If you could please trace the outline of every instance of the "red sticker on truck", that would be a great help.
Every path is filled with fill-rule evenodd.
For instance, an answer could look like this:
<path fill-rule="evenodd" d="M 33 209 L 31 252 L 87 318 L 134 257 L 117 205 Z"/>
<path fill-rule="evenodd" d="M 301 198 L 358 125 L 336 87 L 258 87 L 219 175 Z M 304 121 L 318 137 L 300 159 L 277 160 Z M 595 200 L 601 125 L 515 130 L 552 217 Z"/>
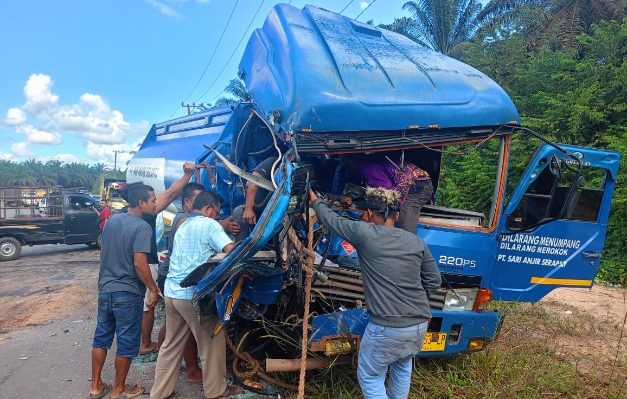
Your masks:
<path fill-rule="evenodd" d="M 352 244 L 347 241 L 343 240 L 341 244 L 342 247 L 348 255 L 350 255 L 357 251 L 356 250 Z"/>

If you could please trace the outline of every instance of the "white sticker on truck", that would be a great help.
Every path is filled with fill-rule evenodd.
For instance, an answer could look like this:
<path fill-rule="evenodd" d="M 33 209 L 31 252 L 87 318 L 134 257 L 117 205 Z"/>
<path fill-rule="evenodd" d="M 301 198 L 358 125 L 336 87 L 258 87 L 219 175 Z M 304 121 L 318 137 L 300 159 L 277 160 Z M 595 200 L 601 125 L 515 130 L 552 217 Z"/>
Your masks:
<path fill-rule="evenodd" d="M 165 184 L 164 180 L 165 172 L 165 158 L 133 158 L 130 162 L 127 171 L 127 183 L 142 182 L 153 187 L 156 192 L 160 192 L 165 191 Z"/>

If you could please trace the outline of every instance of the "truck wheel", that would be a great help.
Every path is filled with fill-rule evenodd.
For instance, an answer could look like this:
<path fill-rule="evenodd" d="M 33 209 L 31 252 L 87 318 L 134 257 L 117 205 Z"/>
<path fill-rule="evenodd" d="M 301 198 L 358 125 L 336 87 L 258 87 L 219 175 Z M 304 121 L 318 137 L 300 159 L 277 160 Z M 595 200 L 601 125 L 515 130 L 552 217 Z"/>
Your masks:
<path fill-rule="evenodd" d="M 20 256 L 21 250 L 21 245 L 19 241 L 14 238 L 10 237 L 2 237 L 0 240 L 0 261 L 7 261 L 16 259 Z"/>

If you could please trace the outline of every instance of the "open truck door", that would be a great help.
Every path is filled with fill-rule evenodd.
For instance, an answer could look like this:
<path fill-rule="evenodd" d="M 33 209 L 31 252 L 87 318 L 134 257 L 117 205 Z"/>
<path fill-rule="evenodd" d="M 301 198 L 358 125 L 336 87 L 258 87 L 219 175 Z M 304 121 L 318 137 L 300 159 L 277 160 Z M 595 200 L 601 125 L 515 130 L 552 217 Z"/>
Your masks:
<path fill-rule="evenodd" d="M 573 146 L 561 146 L 565 153 L 546 143 L 537 151 L 504 209 L 505 216 L 500 219 L 495 265 L 491 283 L 495 300 L 536 301 L 558 287 L 591 287 L 598 270 L 619 166 L 620 153 Z"/>

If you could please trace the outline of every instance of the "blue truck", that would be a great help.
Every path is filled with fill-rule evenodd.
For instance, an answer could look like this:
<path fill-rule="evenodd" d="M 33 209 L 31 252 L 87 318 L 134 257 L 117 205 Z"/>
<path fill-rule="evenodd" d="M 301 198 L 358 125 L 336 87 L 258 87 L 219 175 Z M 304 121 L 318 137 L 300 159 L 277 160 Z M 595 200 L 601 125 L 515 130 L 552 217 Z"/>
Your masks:
<path fill-rule="evenodd" d="M 300 9 L 280 3 L 272 9 L 263 26 L 251 35 L 239 66 L 238 75 L 245 83 L 252 100 L 206 110 L 154 125 L 128 167 L 127 181 L 143 181 L 162 191 L 178 178 L 183 161 L 192 160 L 207 167 L 198 170 L 196 180 L 222 196 L 224 217 L 244 201 L 247 173 L 266 158 L 277 157 L 270 185 L 273 194 L 251 233 L 226 257 L 208 262 L 188 284 L 196 284 L 194 300 L 204 310 L 217 312 L 240 347 L 265 362 L 267 371 L 298 369 L 298 363 L 286 361 L 279 366 L 272 360 L 299 358 L 304 298 L 302 254 L 293 237 L 306 244 L 307 224 L 315 222 L 306 202 L 306 189 L 332 187 L 336 166 L 347 159 L 381 154 L 413 162 L 430 173 L 435 190 L 432 204 L 423 207 L 417 233 L 428 244 L 442 274 L 442 288 L 430 299 L 433 316 L 419 357 L 451 355 L 484 349 L 497 335 L 503 314 L 488 309 L 491 300 L 535 302 L 559 287 L 591 287 L 599 266 L 620 159 L 619 153 L 555 143 L 522 126 L 516 107 L 503 89 L 483 73 L 459 61 L 420 46 L 405 37 L 311 5 Z M 311 297 L 309 353 L 320 361 L 311 367 L 322 367 L 356 351 L 368 319 L 359 269 L 337 261 L 358 256 L 350 244 L 316 226 L 315 246 L 319 256 Z M 526 168 L 515 173 L 510 162 L 511 148 L 519 135 L 523 143 L 538 141 L 536 153 L 529 153 Z M 485 174 L 468 177 L 463 183 L 449 181 L 451 167 L 463 168 L 464 162 L 483 163 Z M 454 183 L 459 194 L 485 193 L 486 203 L 462 208 L 450 194 Z M 337 209 L 350 217 L 350 210 Z"/>

